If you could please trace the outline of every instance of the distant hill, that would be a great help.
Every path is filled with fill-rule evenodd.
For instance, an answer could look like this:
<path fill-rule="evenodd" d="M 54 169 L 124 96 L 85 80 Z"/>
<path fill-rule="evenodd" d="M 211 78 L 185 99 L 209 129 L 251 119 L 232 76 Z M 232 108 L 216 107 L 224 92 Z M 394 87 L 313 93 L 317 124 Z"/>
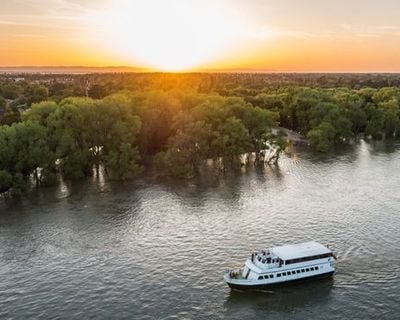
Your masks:
<path fill-rule="evenodd" d="M 27 66 L 5 67 L 0 67 L 0 73 L 40 73 L 69 74 L 92 73 L 110 73 L 133 72 L 145 72 L 149 71 L 148 69 L 136 67 L 118 66 L 96 67 L 74 66 Z"/>

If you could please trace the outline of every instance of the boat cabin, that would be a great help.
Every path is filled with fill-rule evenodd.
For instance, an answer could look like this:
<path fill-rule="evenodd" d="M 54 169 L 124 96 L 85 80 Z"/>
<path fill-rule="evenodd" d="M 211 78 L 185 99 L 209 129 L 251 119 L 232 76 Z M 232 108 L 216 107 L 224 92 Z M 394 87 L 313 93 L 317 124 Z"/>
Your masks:
<path fill-rule="evenodd" d="M 268 276 L 272 273 L 277 275 L 279 271 L 285 271 L 288 269 L 299 267 L 314 262 L 329 262 L 333 256 L 332 250 L 316 242 L 308 242 L 299 244 L 287 245 L 276 247 L 269 250 L 262 250 L 258 252 L 254 252 L 247 260 L 244 268 L 241 273 L 240 277 L 244 279 L 257 279 L 261 276 L 263 277 L 267 272 Z M 297 272 L 301 274 L 301 269 Z"/>

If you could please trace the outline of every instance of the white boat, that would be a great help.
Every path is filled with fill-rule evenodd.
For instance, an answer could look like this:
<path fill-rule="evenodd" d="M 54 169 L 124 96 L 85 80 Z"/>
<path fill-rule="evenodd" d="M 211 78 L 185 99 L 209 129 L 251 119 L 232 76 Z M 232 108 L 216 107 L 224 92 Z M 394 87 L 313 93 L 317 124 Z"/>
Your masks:
<path fill-rule="evenodd" d="M 304 243 L 280 246 L 265 250 L 253 253 L 248 258 L 243 269 L 237 270 L 228 270 L 224 275 L 224 280 L 231 288 L 243 290 L 250 289 L 261 289 L 293 282 L 329 277 L 333 275 L 335 271 L 334 263 L 336 258 L 332 250 L 316 242 L 309 242 Z"/>

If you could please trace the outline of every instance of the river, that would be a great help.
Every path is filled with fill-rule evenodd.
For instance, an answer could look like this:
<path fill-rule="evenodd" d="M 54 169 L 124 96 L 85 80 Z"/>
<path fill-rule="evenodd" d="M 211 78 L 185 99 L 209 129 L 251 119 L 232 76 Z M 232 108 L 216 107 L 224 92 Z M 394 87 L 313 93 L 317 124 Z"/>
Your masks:
<path fill-rule="evenodd" d="M 322 319 L 395 319 L 400 313 L 400 144 L 370 144 L 362 142 L 357 146 L 323 158 L 304 151 L 283 157 L 278 168 L 250 169 L 218 178 L 187 182 L 161 182 L 147 177 L 125 184 L 105 181 L 101 178 L 39 190 L 22 199 L 0 199 L 0 319 Z M 229 289 L 222 280 L 223 271 L 229 267 L 241 267 L 250 252 L 268 246 L 314 240 L 331 246 L 338 255 L 337 274 L 331 279 L 259 292 L 236 292 Z"/>

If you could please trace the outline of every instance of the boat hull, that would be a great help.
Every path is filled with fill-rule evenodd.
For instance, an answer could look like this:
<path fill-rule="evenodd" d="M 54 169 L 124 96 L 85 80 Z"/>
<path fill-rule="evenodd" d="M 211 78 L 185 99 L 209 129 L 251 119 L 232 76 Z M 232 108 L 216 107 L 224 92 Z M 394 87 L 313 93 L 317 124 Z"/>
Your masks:
<path fill-rule="evenodd" d="M 331 272 L 315 275 L 298 279 L 296 279 L 280 282 L 279 283 L 263 284 L 258 285 L 256 284 L 236 284 L 228 282 L 227 283 L 231 289 L 244 290 L 258 290 L 269 289 L 274 287 L 278 287 L 292 284 L 296 283 L 307 282 L 312 280 L 316 280 L 326 278 L 333 276 L 334 272 L 335 271 L 331 271 Z"/>

